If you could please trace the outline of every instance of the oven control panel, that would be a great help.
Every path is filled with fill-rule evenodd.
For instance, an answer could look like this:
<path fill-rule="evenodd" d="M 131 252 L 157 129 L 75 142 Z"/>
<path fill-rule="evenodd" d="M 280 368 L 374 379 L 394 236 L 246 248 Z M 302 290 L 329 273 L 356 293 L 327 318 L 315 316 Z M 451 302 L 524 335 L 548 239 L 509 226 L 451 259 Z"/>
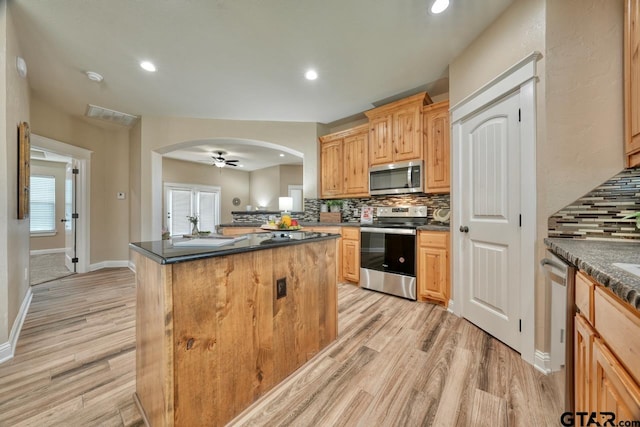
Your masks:
<path fill-rule="evenodd" d="M 427 217 L 427 206 L 385 206 L 383 207 L 377 207 L 376 210 L 377 217 L 405 217 L 409 218 L 420 217 Z"/>

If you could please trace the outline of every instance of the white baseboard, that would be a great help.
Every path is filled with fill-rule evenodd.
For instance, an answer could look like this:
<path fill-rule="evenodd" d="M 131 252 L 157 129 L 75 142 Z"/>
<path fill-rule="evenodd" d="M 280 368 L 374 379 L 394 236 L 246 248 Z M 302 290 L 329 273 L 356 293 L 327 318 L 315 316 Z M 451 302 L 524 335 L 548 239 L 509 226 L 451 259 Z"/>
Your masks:
<path fill-rule="evenodd" d="M 450 299 L 448 304 L 447 311 L 457 316 L 457 317 L 461 317 L 456 313 L 455 308 L 455 301 Z"/>
<path fill-rule="evenodd" d="M 129 260 L 108 260 L 110 261 L 105 261 L 89 265 L 89 271 L 94 271 L 105 268 L 129 268 Z"/>
<path fill-rule="evenodd" d="M 538 370 L 546 375 L 550 374 L 552 372 L 551 367 L 551 357 L 550 353 L 539 351 L 541 350 L 535 350 L 535 360 L 534 367 Z"/>
<path fill-rule="evenodd" d="M 66 250 L 66 248 L 55 248 L 53 249 L 34 250 L 30 250 L 30 255 L 41 255 L 45 254 L 64 253 Z"/>
<path fill-rule="evenodd" d="M 13 358 L 18 339 L 32 299 L 33 294 L 30 286 L 23 300 L 21 306 L 10 333 L 8 342 L 0 344 L 0 363 L 1 363 Z"/>
<path fill-rule="evenodd" d="M 130 260 L 128 263 L 128 266 L 130 270 L 134 273 L 136 272 L 136 267 L 134 263 Z"/>

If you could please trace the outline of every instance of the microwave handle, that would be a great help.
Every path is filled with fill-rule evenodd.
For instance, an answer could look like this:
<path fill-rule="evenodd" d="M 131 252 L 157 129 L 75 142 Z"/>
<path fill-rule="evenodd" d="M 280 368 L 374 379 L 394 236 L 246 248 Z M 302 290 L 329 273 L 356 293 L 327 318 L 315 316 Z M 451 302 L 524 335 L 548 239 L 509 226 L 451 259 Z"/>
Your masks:
<path fill-rule="evenodd" d="M 412 166 L 408 166 L 407 169 L 407 188 L 412 188 Z"/>

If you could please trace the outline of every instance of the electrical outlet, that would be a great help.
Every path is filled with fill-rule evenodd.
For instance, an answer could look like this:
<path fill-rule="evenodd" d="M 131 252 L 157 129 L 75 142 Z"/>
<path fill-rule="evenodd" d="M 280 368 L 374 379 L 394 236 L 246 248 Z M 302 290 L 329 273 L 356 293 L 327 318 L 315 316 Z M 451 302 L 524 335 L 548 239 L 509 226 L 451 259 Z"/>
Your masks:
<path fill-rule="evenodd" d="M 360 216 L 359 209 L 358 210 L 357 208 L 353 210 L 353 213 L 354 217 L 358 217 Z"/>
<path fill-rule="evenodd" d="M 29 272 L 27 267 L 25 267 L 24 270 L 24 280 L 28 280 L 29 276 Z"/>
<path fill-rule="evenodd" d="M 277 279 L 276 284 L 276 299 L 280 299 L 281 298 L 286 297 L 287 293 L 286 288 L 286 278 L 280 278 L 282 279 Z"/>

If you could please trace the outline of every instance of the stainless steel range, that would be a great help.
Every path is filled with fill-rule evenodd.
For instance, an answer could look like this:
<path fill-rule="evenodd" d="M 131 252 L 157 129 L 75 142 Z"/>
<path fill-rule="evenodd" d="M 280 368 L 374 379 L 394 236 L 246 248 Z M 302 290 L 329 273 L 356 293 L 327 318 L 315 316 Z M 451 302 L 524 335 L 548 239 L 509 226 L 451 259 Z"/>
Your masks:
<path fill-rule="evenodd" d="M 371 224 L 361 224 L 361 266 L 360 273 L 361 287 L 394 295 L 409 299 L 416 300 L 416 227 L 427 224 L 427 206 L 408 206 L 406 207 L 380 207 L 376 208 L 377 219 Z"/>

